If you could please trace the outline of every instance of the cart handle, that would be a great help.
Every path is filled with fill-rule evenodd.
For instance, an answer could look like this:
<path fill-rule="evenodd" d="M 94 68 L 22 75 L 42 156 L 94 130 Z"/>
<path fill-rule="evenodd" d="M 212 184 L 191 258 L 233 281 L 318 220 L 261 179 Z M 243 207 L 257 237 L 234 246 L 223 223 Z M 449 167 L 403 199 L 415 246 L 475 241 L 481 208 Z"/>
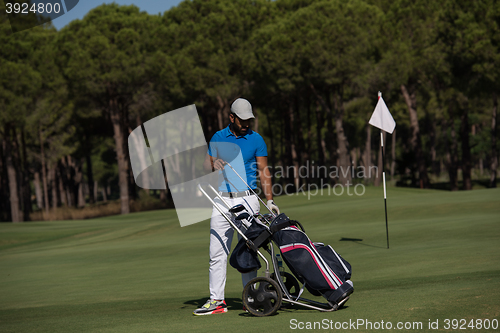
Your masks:
<path fill-rule="evenodd" d="M 269 273 L 269 262 L 265 257 L 255 246 L 252 241 L 248 239 L 245 235 L 234 223 L 222 210 L 215 202 L 206 192 L 200 184 L 198 184 L 197 187 L 207 198 L 232 227 L 232 228 L 236 230 L 241 237 L 245 240 L 247 244 L 252 250 L 256 251 L 259 256 L 265 261 L 266 267 L 266 277 Z M 219 194 L 213 187 L 211 184 L 207 184 L 212 190 L 225 204 L 229 209 L 231 208 L 229 205 Z"/>

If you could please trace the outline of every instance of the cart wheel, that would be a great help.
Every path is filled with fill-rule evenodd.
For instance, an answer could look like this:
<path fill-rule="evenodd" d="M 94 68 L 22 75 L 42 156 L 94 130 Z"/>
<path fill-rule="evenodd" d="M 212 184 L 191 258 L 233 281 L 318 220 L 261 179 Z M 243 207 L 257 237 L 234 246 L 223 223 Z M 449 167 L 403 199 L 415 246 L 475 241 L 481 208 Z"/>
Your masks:
<path fill-rule="evenodd" d="M 295 297 L 299 295 L 300 290 L 300 286 L 298 280 L 291 274 L 287 272 L 280 272 L 281 278 L 282 279 L 285 286 L 285 287 L 290 295 Z M 270 278 L 276 281 L 277 281 L 275 274 L 276 273 L 272 273 Z"/>
<path fill-rule="evenodd" d="M 275 314 L 280 307 L 282 302 L 282 292 L 277 282 L 269 278 L 263 277 L 256 277 L 248 282 L 243 291 L 242 299 L 244 307 L 252 314 L 261 317 Z"/>

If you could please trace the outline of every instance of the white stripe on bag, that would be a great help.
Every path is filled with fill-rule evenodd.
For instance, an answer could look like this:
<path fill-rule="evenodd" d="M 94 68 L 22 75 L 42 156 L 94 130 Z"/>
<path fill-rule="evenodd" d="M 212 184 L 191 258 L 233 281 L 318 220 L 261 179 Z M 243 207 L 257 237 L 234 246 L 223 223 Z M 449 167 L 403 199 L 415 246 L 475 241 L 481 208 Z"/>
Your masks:
<path fill-rule="evenodd" d="M 341 264 L 347 273 L 349 273 L 349 271 L 343 262 L 343 261 L 332 247 L 329 244 L 329 247 L 333 252 L 338 259 Z"/>
<path fill-rule="evenodd" d="M 335 289 L 336 289 L 342 285 L 342 284 L 341 280 L 339 283 L 340 278 L 338 278 L 328 265 L 327 265 L 314 247 L 309 239 L 306 234 L 299 230 L 295 228 L 288 227 L 283 229 L 283 230 L 287 229 L 292 231 L 296 231 L 304 234 L 308 240 L 309 241 L 309 245 L 303 244 L 300 244 L 309 248 L 313 247 L 312 248 L 312 251 L 315 257 L 315 260 L 318 264 L 318 268 L 326 274 L 325 274 L 335 287 Z M 282 247 L 287 247 L 291 245 L 286 245 L 288 246 L 284 246 Z M 293 243 L 295 244 L 299 244 L 301 243 Z"/>

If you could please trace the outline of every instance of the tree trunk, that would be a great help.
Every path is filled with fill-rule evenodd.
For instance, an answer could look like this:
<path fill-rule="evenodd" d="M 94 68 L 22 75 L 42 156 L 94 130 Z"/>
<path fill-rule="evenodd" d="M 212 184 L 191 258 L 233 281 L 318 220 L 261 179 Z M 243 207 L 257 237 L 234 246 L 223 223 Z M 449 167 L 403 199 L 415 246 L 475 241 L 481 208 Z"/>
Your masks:
<path fill-rule="evenodd" d="M 49 200 L 48 191 L 47 176 L 45 159 L 44 152 L 44 145 L 42 131 L 40 126 L 39 130 L 41 157 L 42 179 L 44 198 L 45 211 L 48 216 L 49 213 Z"/>
<path fill-rule="evenodd" d="M 351 173 L 352 164 L 350 160 L 349 153 L 349 143 L 344 131 L 343 124 L 344 107 L 340 96 L 337 95 L 335 98 L 335 107 L 336 111 L 335 116 L 335 126 L 337 138 L 337 153 L 339 157 L 340 174 L 339 175 L 341 185 L 347 185 L 352 180 Z"/>
<path fill-rule="evenodd" d="M 498 102 L 496 92 L 493 95 L 493 105 L 491 123 L 491 154 L 490 171 L 490 175 L 489 188 L 496 188 L 496 180 L 498 164 L 497 141 L 497 129 L 496 122 L 498 106 Z"/>
<path fill-rule="evenodd" d="M 436 143 L 436 128 L 435 123 L 433 120 L 429 126 L 428 126 L 430 142 L 430 148 L 431 162 L 432 172 L 435 176 L 439 176 L 440 172 L 439 161 L 437 160 Z"/>
<path fill-rule="evenodd" d="M 68 173 L 67 171 L 68 179 L 68 191 L 72 205 L 76 207 L 78 204 L 78 183 L 80 182 L 79 175 L 79 166 L 76 160 L 69 155 L 65 158 L 67 158 L 67 165 Z"/>
<path fill-rule="evenodd" d="M 294 98 L 290 97 L 286 117 L 287 122 L 285 126 L 286 143 L 289 153 L 290 164 L 289 162 L 286 167 L 293 165 L 293 173 L 292 178 L 295 189 L 298 189 L 300 181 L 298 173 L 299 167 L 298 157 L 295 139 L 293 133 L 294 135 L 294 116 L 295 118 L 294 109 L 294 104 L 293 99 Z"/>
<path fill-rule="evenodd" d="M 360 149 L 361 148 L 357 147 L 353 149 L 352 149 L 350 153 L 350 159 L 352 164 L 351 173 L 351 179 L 357 178 L 356 176 L 356 172 L 360 155 Z"/>
<path fill-rule="evenodd" d="M 325 136 L 330 146 L 329 152 L 330 166 L 336 165 L 334 148 L 333 131 L 334 133 L 332 118 L 333 118 L 333 114 L 329 106 L 323 98 L 316 90 L 313 84 L 310 84 L 310 87 L 317 100 L 321 106 L 324 112 L 327 116 L 327 132 Z M 342 172 L 339 172 L 339 177 L 342 177 Z M 326 153 L 325 156 L 326 159 Z M 342 169 L 342 164 L 341 167 Z"/>
<path fill-rule="evenodd" d="M 470 147 L 470 135 L 468 113 L 468 104 L 463 111 L 461 117 L 460 135 L 461 139 L 462 159 L 462 166 L 463 190 L 472 190 L 471 171 L 472 165 L 472 161 Z"/>
<path fill-rule="evenodd" d="M 160 200 L 162 204 L 166 205 L 167 203 L 167 191 L 162 189 L 163 190 L 159 190 L 160 194 Z"/>
<path fill-rule="evenodd" d="M 66 206 L 67 208 L 68 206 L 67 192 L 65 188 L 63 179 L 64 177 L 64 171 L 62 167 L 62 165 L 59 161 L 57 171 L 58 169 L 58 175 L 57 180 L 59 196 L 61 204 Z"/>
<path fill-rule="evenodd" d="M 276 163 L 275 140 L 274 131 L 273 125 L 272 127 L 270 113 L 268 113 L 266 118 L 267 120 L 267 124 L 268 134 L 270 138 L 270 149 L 269 153 L 270 163 L 272 168 L 272 172 L 274 172 L 275 171 Z"/>
<path fill-rule="evenodd" d="M 448 138 L 448 131 L 447 120 L 443 121 L 443 132 L 446 136 L 445 144 L 446 152 L 446 164 L 449 176 L 450 184 L 450 191 L 458 191 L 458 173 L 457 142 L 454 121 L 450 106 L 449 116 L 450 116 L 449 122 L 450 124 L 450 138 Z"/>
<path fill-rule="evenodd" d="M 395 128 L 393 133 L 392 133 L 391 152 L 391 165 L 390 169 L 391 179 L 393 178 L 395 173 L 396 157 L 396 130 Z"/>
<path fill-rule="evenodd" d="M 61 177 L 63 180 L 64 189 L 68 207 L 75 207 L 74 186 L 74 175 L 71 156 L 66 156 L 61 159 Z"/>
<path fill-rule="evenodd" d="M 223 112 L 224 108 L 224 102 L 220 96 L 217 96 L 218 105 L 217 112 L 218 128 L 219 126 L 218 130 L 220 130 L 224 128 L 224 116 Z"/>
<path fill-rule="evenodd" d="M 73 164 L 75 173 L 74 180 L 75 181 L 74 192 L 76 200 L 76 206 L 80 208 L 84 207 L 85 205 L 85 200 L 84 191 L 83 184 L 84 186 L 83 167 L 84 160 L 83 158 L 80 160 L 73 160 Z"/>
<path fill-rule="evenodd" d="M 300 101 L 296 93 L 293 98 L 293 109 L 292 119 L 294 131 L 291 133 L 294 137 L 296 155 L 296 159 L 294 165 L 297 171 L 296 186 L 301 186 L 304 182 L 308 183 L 307 175 L 303 180 L 299 173 L 301 165 L 304 165 L 304 161 L 307 161 L 307 150 L 305 146 L 304 135 L 303 130 L 304 124 L 300 116 Z"/>
<path fill-rule="evenodd" d="M 25 197 L 24 193 L 25 187 L 24 183 L 23 166 L 21 154 L 21 149 L 19 145 L 18 139 L 17 132 L 15 127 L 11 127 L 12 132 L 11 141 L 11 149 L 12 161 L 16 172 L 17 180 L 17 186 L 18 186 L 17 190 L 19 203 L 18 203 L 20 211 L 20 221 L 24 221 L 24 211 Z M 28 198 L 28 202 L 31 200 Z M 29 210 L 28 213 L 29 216 Z"/>
<path fill-rule="evenodd" d="M 410 93 L 405 85 L 401 85 L 400 87 L 409 111 L 411 132 L 410 145 L 415 153 L 416 154 L 417 164 L 419 175 L 419 182 L 420 188 L 429 188 L 429 181 L 426 169 L 425 159 L 423 155 L 419 127 L 417 111 L 416 100 L 416 87 L 410 87 L 411 91 Z"/>
<path fill-rule="evenodd" d="M 325 163 L 326 149 L 326 144 L 322 135 L 322 129 L 324 125 L 324 117 L 318 100 L 316 106 L 316 137 L 318 153 L 318 166 L 322 167 L 327 165 Z M 323 179 L 327 177 L 327 175 L 320 174 L 322 175 L 318 175 L 318 178 Z"/>
<path fill-rule="evenodd" d="M 130 212 L 129 203 L 128 175 L 128 163 L 124 149 L 124 137 L 123 133 L 122 122 L 120 118 L 121 115 L 118 108 L 116 100 L 112 100 L 110 103 L 110 112 L 111 120 L 113 127 L 117 158 L 118 165 L 119 179 L 120 196 L 121 204 L 121 214 L 127 214 Z"/>
<path fill-rule="evenodd" d="M 58 185 L 56 174 L 56 170 L 57 166 L 55 162 L 54 164 L 50 169 L 50 186 L 52 194 L 52 208 L 55 209 L 59 206 Z"/>
<path fill-rule="evenodd" d="M 98 194 L 98 183 L 95 179 L 94 182 L 93 190 L 94 194 L 95 202 L 97 202 Z M 148 190 L 146 192 L 149 196 L 149 190 Z"/>
<path fill-rule="evenodd" d="M 9 194 L 11 213 L 11 218 L 13 223 L 22 222 L 21 212 L 19 208 L 19 196 L 17 176 L 15 165 L 12 154 L 11 135 L 10 125 L 6 124 L 5 127 L 3 141 L 3 150 L 5 154 L 5 160 L 8 177 L 9 189 Z"/>
<path fill-rule="evenodd" d="M 128 153 L 128 141 L 127 139 L 128 135 L 128 131 L 130 127 L 128 108 L 121 104 L 119 110 L 120 114 L 122 133 L 122 149 L 126 163 L 127 175 L 127 185 L 129 193 L 127 198 L 134 200 L 138 198 L 137 187 L 135 183 Z M 85 191 L 86 187 L 84 185 L 84 195 L 83 199 L 85 202 Z M 82 159 L 82 169 L 84 163 Z M 83 174 L 83 168 L 82 170 L 82 176 Z M 83 183 L 83 177 L 82 180 Z"/>
<path fill-rule="evenodd" d="M 94 190 L 94 183 L 92 166 L 91 155 L 90 151 L 88 151 L 86 155 L 87 176 L 87 180 L 89 191 L 89 202 L 90 204 L 94 204 L 96 200 Z"/>
<path fill-rule="evenodd" d="M 364 168 L 365 168 L 364 172 L 365 178 L 371 178 L 371 172 L 370 168 L 372 164 L 371 147 L 371 137 L 372 127 L 371 125 L 367 123 L 366 128 L 366 140 L 365 144 L 364 161 Z"/>
<path fill-rule="evenodd" d="M 294 113 L 293 118 L 295 138 L 297 155 L 298 159 L 298 164 L 301 166 L 306 159 L 307 154 L 306 143 L 304 139 L 304 134 L 303 129 L 308 125 L 306 120 L 305 125 L 301 118 L 300 105 L 300 100 L 296 94 L 293 99 L 294 103 Z M 307 112 L 306 115 L 307 117 Z"/>
<path fill-rule="evenodd" d="M 29 172 L 27 156 L 26 148 L 25 135 L 24 128 L 21 128 L 21 137 L 22 159 L 22 168 L 20 168 L 21 172 L 21 176 L 23 204 L 23 209 L 24 221 L 30 221 L 30 213 L 32 212 L 31 197 L 31 189 L 29 177 Z"/>
<path fill-rule="evenodd" d="M 258 133 L 259 127 L 259 120 L 258 113 L 254 110 L 253 109 L 253 113 L 255 117 L 253 123 L 253 130 Z"/>
<path fill-rule="evenodd" d="M 328 146 L 326 150 L 328 154 L 329 164 L 331 166 L 339 166 L 338 161 L 337 149 L 336 149 L 334 137 L 333 116 L 330 105 L 331 104 L 329 100 L 327 104 L 323 99 L 323 105 L 327 108 L 323 110 L 325 110 L 326 116 L 326 124 L 327 130 L 325 134 L 325 142 Z M 327 94 L 328 100 L 331 94 Z"/>
<path fill-rule="evenodd" d="M 78 207 L 81 208 L 85 207 L 85 203 L 84 188 L 84 182 L 80 182 L 78 185 Z"/>
<path fill-rule="evenodd" d="M 224 128 L 224 124 L 222 120 L 222 109 L 217 109 L 217 123 L 219 126 L 219 128 L 217 130 L 219 131 Z"/>
<path fill-rule="evenodd" d="M 311 164 L 308 171 L 310 172 L 312 167 L 313 167 L 312 162 L 312 153 L 313 149 L 312 144 L 312 139 L 313 135 L 312 131 L 311 118 L 312 112 L 311 107 L 312 107 L 309 94 L 307 94 L 305 104 L 306 102 L 306 113 L 307 119 L 306 123 L 307 131 L 307 137 L 306 144 L 305 144 L 303 156 L 302 163 L 311 163 Z M 308 184 L 312 181 L 308 179 L 307 182 Z"/>
<path fill-rule="evenodd" d="M 285 119 L 287 115 L 283 115 L 280 119 L 280 127 L 281 131 L 280 140 L 280 148 L 279 146 L 280 153 L 280 157 L 281 163 L 283 170 L 286 170 L 286 168 L 289 162 L 289 158 L 287 148 L 285 144 L 286 131 L 287 131 L 286 127 L 287 127 Z M 280 178 L 280 183 L 284 186 L 288 181 L 288 177 L 285 172 Z"/>
<path fill-rule="evenodd" d="M 102 188 L 103 203 L 104 202 L 106 203 L 107 202 L 107 198 L 106 189 L 104 185 Z"/>
<path fill-rule="evenodd" d="M 8 177 L 5 161 L 5 157 L 6 155 L 3 148 L 4 135 L 2 135 L 0 141 L 1 139 L 0 150 L 0 221 L 11 221 L 10 210 L 9 194 Z"/>
<path fill-rule="evenodd" d="M 34 174 L 34 181 L 35 193 L 37 205 L 39 209 L 43 210 L 43 197 L 41 184 L 40 177 L 40 172 L 36 171 Z"/>

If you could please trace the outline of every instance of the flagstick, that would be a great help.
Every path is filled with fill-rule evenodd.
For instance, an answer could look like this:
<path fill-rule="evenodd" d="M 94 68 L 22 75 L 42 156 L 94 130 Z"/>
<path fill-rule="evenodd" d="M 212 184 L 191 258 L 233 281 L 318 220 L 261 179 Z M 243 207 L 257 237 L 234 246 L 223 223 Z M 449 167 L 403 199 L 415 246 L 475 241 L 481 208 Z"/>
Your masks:
<path fill-rule="evenodd" d="M 381 129 L 380 134 L 381 141 L 380 139 L 381 144 L 382 160 L 382 167 L 383 183 L 384 197 L 385 213 L 386 229 L 387 249 L 389 249 L 389 243 L 388 226 L 387 209 L 386 190 L 385 169 L 385 158 L 383 140 L 383 133 Z M 378 99 L 380 99 L 382 95 L 382 94 L 379 90 L 378 95 Z"/>
<path fill-rule="evenodd" d="M 382 131 L 393 134 L 396 124 L 382 98 L 382 94 L 379 90 L 378 95 L 378 101 L 374 111 L 369 121 L 369 124 L 380 129 L 380 136 L 382 159 L 382 175 L 383 179 L 384 199 L 385 212 L 386 226 L 387 248 L 388 250 L 389 248 L 388 219 L 387 214 L 387 199 L 386 190 L 385 167 L 385 157 L 383 143 L 384 139 Z"/>
<path fill-rule="evenodd" d="M 382 169 L 383 181 L 384 197 L 385 213 L 386 231 L 387 245 L 387 249 L 389 249 L 389 244 L 388 225 L 387 209 L 386 190 L 385 167 L 385 158 L 383 140 L 383 134 L 382 130 L 380 131 L 381 139 L 382 161 Z"/>

